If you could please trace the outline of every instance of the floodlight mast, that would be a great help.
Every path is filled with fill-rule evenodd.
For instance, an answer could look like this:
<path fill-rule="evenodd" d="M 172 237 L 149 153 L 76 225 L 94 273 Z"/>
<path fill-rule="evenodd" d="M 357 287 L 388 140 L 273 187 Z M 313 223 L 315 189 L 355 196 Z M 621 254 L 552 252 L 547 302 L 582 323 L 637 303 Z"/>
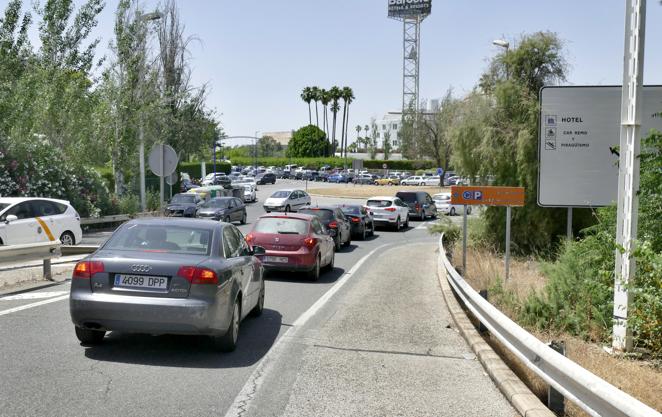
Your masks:
<path fill-rule="evenodd" d="M 428 0 L 423 3 L 428 3 L 426 9 L 402 10 L 391 10 L 392 4 L 398 1 L 391 0 L 389 3 L 389 18 L 395 19 L 403 22 L 403 76 L 402 99 L 402 118 L 403 122 L 408 115 L 417 115 L 419 110 L 420 53 L 421 33 L 420 31 L 421 23 L 430 13 L 431 9 L 430 4 L 432 0 Z"/>

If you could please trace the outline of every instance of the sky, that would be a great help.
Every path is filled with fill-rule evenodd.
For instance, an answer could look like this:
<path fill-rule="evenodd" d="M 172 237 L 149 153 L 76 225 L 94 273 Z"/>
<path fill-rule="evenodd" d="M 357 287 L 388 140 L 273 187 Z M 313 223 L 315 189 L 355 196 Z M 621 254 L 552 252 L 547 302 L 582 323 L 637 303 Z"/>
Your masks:
<path fill-rule="evenodd" d="M 357 135 L 353 126 L 369 124 L 371 117 L 382 117 L 387 111 L 400 111 L 402 88 L 402 23 L 387 18 L 387 0 L 178 0 L 178 4 L 187 34 L 198 38 L 190 47 L 193 82 L 199 85 L 205 83 L 209 86 L 208 107 L 215 109 L 228 136 L 253 135 L 257 132 L 293 130 L 308 123 L 307 105 L 300 99 L 301 90 L 308 85 L 329 88 L 334 85 L 351 87 L 356 98 L 350 109 L 350 139 Z M 566 57 L 570 67 L 567 85 L 620 85 L 622 81 L 625 0 L 566 0 L 544 1 L 518 0 L 432 1 L 432 13 L 421 25 L 420 98 L 442 97 L 450 87 L 458 98 L 467 93 L 476 85 L 490 58 L 501 51 L 491 43 L 495 39 L 505 39 L 513 45 L 522 35 L 539 31 L 555 31 L 564 42 Z M 662 49 L 659 42 L 662 37 L 662 5 L 655 0 L 648 1 L 644 83 L 662 85 Z M 107 46 L 111 38 L 117 0 L 105 0 L 107 4 L 92 35 L 102 39 L 96 55 L 109 54 Z M 142 0 L 145 11 L 153 10 L 159 3 L 155 0 Z"/>

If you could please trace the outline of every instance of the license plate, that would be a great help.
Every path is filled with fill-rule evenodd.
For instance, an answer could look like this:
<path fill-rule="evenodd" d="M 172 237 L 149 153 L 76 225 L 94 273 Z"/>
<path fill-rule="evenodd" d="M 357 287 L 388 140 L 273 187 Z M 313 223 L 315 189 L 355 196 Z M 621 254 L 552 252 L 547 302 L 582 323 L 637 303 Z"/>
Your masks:
<path fill-rule="evenodd" d="M 115 277 L 114 287 L 135 288 L 155 290 L 166 290 L 168 281 L 167 277 L 149 276 L 131 275 L 117 274 Z"/>
<path fill-rule="evenodd" d="M 264 260 L 267 262 L 282 263 L 286 263 L 288 262 L 288 258 L 287 257 L 269 256 L 265 256 Z"/>

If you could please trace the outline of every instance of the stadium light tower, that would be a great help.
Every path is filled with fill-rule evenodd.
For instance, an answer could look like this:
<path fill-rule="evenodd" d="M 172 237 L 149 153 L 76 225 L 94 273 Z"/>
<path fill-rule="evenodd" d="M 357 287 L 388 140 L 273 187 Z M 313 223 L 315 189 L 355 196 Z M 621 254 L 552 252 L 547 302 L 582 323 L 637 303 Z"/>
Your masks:
<path fill-rule="evenodd" d="M 420 31 L 421 23 L 431 12 L 431 0 L 388 0 L 388 17 L 403 22 L 403 82 L 402 105 L 402 116 L 404 120 L 407 113 L 418 113 L 419 107 Z"/>

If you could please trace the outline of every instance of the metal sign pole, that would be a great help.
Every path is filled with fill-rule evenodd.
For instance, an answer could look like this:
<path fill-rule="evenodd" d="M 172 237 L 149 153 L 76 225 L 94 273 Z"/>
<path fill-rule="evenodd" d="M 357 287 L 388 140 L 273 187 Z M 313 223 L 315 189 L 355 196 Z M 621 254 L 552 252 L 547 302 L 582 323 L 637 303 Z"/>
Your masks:
<path fill-rule="evenodd" d="M 512 207 L 507 205 L 506 222 L 506 237 L 505 260 L 505 281 L 509 280 L 509 274 L 510 252 L 511 230 L 511 215 Z"/>
<path fill-rule="evenodd" d="M 573 209 L 572 207 L 568 207 L 567 216 L 567 240 L 571 241 L 573 238 L 572 223 Z"/>
<path fill-rule="evenodd" d="M 146 211 L 146 198 L 145 175 L 145 161 L 144 138 L 144 132 L 142 116 L 142 110 L 140 113 L 139 140 L 139 169 L 140 173 L 139 177 L 140 185 L 140 201 L 141 211 L 144 212 Z"/>
<path fill-rule="evenodd" d="M 163 209 L 164 203 L 164 183 L 165 175 L 164 177 L 165 169 L 165 144 L 161 144 L 160 161 L 160 168 L 161 172 L 160 181 L 160 208 Z"/>
<path fill-rule="evenodd" d="M 628 326 L 628 312 L 630 300 L 627 284 L 635 275 L 635 259 L 631 257 L 637 235 L 639 174 L 640 126 L 641 122 L 645 29 L 646 0 L 627 0 L 626 5 L 625 39 L 621 115 L 620 147 L 616 243 L 625 250 L 615 252 L 615 273 L 612 346 L 615 351 L 627 351 L 632 349 L 632 333 Z"/>
<path fill-rule="evenodd" d="M 467 247 L 467 233 L 468 235 L 467 228 L 467 205 L 464 205 L 463 216 L 463 251 L 462 266 L 462 270 L 463 276 L 467 277 L 466 276 L 466 269 Z"/>

